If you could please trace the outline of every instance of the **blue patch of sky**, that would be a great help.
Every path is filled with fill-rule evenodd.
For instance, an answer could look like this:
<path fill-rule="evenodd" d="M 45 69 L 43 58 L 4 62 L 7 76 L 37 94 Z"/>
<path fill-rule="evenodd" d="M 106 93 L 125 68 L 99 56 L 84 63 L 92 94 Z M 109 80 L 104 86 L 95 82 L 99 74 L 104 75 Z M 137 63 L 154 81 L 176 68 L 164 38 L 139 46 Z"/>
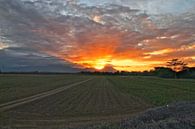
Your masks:
<path fill-rule="evenodd" d="M 164 14 L 168 13 L 175 14 L 180 14 L 189 11 L 191 11 L 192 8 L 195 8 L 195 0 L 135 0 L 137 1 L 133 0 L 79 0 L 79 3 L 88 4 L 86 5 L 92 6 L 108 4 L 116 4 L 121 5 L 128 6 L 134 9 L 144 10 L 150 14 Z"/>

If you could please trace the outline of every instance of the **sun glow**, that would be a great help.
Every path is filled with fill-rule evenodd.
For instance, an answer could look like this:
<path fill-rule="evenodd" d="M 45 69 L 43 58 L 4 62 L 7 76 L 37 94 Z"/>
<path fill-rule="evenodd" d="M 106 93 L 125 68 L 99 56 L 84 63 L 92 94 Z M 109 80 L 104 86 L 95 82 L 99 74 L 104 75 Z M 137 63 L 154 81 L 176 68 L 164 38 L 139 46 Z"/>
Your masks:
<path fill-rule="evenodd" d="M 113 59 L 111 63 L 114 67 L 114 68 L 120 71 L 145 71 L 146 69 L 148 70 L 153 69 L 154 66 L 159 65 L 163 62 L 157 61 L 137 61 L 129 59 L 114 59 L 114 61 Z"/>
<path fill-rule="evenodd" d="M 106 57 L 108 58 L 105 57 L 104 58 L 94 59 L 90 59 L 82 61 L 75 61 L 74 63 L 78 65 L 81 65 L 82 67 L 89 68 L 93 68 L 97 70 L 99 70 L 103 69 L 106 65 L 111 64 L 109 63 L 110 61 L 110 57 Z"/>
<path fill-rule="evenodd" d="M 100 70 L 104 68 L 108 63 L 109 61 L 106 59 L 96 59 L 98 60 L 94 61 L 94 64 L 92 64 L 95 69 Z"/>
<path fill-rule="evenodd" d="M 154 66 L 162 64 L 162 62 L 158 61 L 152 61 L 148 62 L 140 61 L 136 61 L 128 59 L 117 59 L 105 58 L 101 58 L 103 59 L 89 60 L 83 61 L 79 61 L 75 62 L 76 64 L 81 66 L 85 68 L 90 68 L 98 70 L 102 70 L 103 69 L 107 66 L 112 66 L 113 68 L 114 69 L 120 71 L 143 71 L 147 69 L 153 69 Z"/>
<path fill-rule="evenodd" d="M 128 47 L 130 46 L 121 47 L 121 37 L 124 35 L 119 33 L 116 34 L 116 36 L 114 32 L 112 36 L 106 34 L 102 35 L 99 35 L 82 44 L 82 45 L 74 44 L 66 50 L 61 52 L 48 52 L 49 54 L 57 57 L 71 63 L 75 65 L 74 67 L 85 69 L 101 71 L 106 69 L 109 65 L 109 69 L 113 70 L 124 71 L 141 71 L 150 70 L 156 67 L 164 66 L 164 65 L 169 58 L 182 58 L 178 55 L 177 57 L 176 53 L 185 53 L 185 52 L 194 50 L 194 44 L 188 45 L 184 45 L 178 48 L 166 48 L 163 46 L 160 48 L 151 50 L 149 49 L 142 49 L 135 47 Z M 191 60 L 192 60 L 189 65 L 190 66 L 194 66 L 194 56 L 191 56 Z M 140 43 L 139 47 L 143 47 Z M 168 56 L 170 53 L 170 57 Z"/>

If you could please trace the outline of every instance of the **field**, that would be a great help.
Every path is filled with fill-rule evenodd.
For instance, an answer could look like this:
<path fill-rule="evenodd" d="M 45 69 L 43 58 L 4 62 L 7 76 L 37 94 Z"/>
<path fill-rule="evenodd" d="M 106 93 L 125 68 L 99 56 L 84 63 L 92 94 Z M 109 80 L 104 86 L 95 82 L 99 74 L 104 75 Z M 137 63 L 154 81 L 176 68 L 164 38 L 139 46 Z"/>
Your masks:
<path fill-rule="evenodd" d="M 133 116 L 150 108 L 166 105 L 172 103 L 183 101 L 195 101 L 195 80 L 173 79 L 165 79 L 153 77 L 127 76 L 95 76 L 73 75 L 0 75 L 0 127 L 34 128 L 46 126 L 51 127 L 59 127 L 76 126 L 101 122 L 113 122 Z"/>

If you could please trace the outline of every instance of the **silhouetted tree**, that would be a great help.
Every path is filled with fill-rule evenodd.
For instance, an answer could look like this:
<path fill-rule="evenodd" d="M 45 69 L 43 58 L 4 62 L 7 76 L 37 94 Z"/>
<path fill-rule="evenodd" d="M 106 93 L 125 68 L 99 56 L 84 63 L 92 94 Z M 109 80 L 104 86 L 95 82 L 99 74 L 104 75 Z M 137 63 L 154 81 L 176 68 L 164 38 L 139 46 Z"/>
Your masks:
<path fill-rule="evenodd" d="M 167 62 L 167 67 L 173 70 L 174 72 L 175 70 L 175 78 L 177 78 L 177 72 L 180 72 L 185 70 L 189 67 L 187 67 L 188 64 L 181 60 L 177 59 L 173 59 Z"/>
<path fill-rule="evenodd" d="M 173 59 L 167 62 L 167 67 L 168 67 L 177 72 L 182 71 L 186 69 L 188 64 L 181 60 L 177 59 Z"/>
<path fill-rule="evenodd" d="M 195 67 L 190 67 L 192 68 L 189 68 L 185 70 L 179 72 L 178 75 L 179 78 L 188 78 L 195 79 Z"/>

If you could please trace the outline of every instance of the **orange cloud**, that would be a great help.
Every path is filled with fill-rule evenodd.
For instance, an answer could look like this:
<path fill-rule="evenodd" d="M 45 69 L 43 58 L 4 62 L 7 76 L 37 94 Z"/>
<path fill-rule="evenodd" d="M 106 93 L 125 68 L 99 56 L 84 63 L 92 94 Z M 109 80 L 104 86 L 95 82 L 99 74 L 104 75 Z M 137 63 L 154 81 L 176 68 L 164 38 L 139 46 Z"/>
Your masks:
<path fill-rule="evenodd" d="M 42 49 L 42 50 L 51 55 L 64 60 L 64 61 L 69 62 L 75 66 L 81 68 L 94 68 L 100 70 L 109 65 L 115 69 L 121 71 L 141 71 L 153 69 L 155 67 L 160 66 L 164 66 L 167 61 L 174 58 L 179 58 L 183 59 L 188 62 L 189 62 L 189 66 L 195 66 L 195 47 L 194 43 L 182 43 L 188 39 L 187 36 L 180 36 L 183 34 L 168 34 L 165 36 L 159 36 L 161 32 L 155 30 L 156 36 L 148 36 L 148 37 L 138 33 L 130 31 L 124 31 L 119 29 L 102 27 L 102 25 L 95 24 L 89 28 L 86 27 L 84 31 L 78 32 L 74 27 L 66 26 L 66 30 L 63 30 L 63 26 L 53 26 L 46 30 L 35 30 L 43 36 L 50 37 L 54 43 L 51 47 L 46 48 Z M 96 16 L 92 19 L 96 22 L 101 22 L 101 17 Z M 153 25 L 151 28 L 153 29 Z M 179 38 L 179 40 L 176 39 Z"/>
<path fill-rule="evenodd" d="M 156 51 L 146 53 L 144 54 L 151 55 L 160 55 L 170 53 L 174 51 L 174 49 L 166 48 L 168 49 L 164 49 Z"/>

